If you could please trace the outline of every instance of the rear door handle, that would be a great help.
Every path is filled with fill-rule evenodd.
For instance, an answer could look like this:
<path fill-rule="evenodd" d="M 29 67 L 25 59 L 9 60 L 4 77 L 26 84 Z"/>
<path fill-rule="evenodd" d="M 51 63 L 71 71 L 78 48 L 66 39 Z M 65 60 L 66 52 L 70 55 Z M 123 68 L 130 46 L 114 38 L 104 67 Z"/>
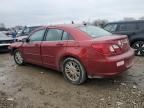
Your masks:
<path fill-rule="evenodd" d="M 58 43 L 55 45 L 59 46 L 63 46 L 65 44 L 61 43 Z"/>

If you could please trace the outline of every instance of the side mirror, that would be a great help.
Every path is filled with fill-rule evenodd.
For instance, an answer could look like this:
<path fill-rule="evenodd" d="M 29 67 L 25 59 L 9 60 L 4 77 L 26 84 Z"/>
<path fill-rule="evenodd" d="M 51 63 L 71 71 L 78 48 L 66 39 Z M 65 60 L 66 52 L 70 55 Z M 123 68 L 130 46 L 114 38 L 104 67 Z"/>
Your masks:
<path fill-rule="evenodd" d="M 22 38 L 22 42 L 24 42 L 28 43 L 29 41 L 29 39 L 28 38 L 24 38 L 23 40 Z"/>
<path fill-rule="evenodd" d="M 30 42 L 29 38 L 26 38 L 26 42 L 29 43 Z"/>

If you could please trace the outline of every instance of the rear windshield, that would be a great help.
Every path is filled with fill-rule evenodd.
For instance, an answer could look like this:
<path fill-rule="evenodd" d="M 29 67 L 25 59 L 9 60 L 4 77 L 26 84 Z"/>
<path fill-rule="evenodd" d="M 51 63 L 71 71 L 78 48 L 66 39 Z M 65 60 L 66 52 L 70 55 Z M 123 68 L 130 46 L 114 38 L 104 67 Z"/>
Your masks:
<path fill-rule="evenodd" d="M 80 29 L 80 30 L 87 33 L 88 35 L 94 38 L 105 36 L 113 35 L 111 33 L 105 30 L 95 26 L 82 26 L 78 28 Z"/>

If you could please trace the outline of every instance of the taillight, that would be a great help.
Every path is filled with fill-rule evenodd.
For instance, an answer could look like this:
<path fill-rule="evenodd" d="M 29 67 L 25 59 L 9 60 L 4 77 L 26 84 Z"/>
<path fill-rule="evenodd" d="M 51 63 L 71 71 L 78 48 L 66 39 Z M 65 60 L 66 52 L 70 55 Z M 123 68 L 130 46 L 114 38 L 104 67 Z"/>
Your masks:
<path fill-rule="evenodd" d="M 92 47 L 98 52 L 102 54 L 110 56 L 115 55 L 121 54 L 122 53 L 122 49 L 118 44 L 112 43 L 94 43 L 96 44 L 92 44 Z"/>
<path fill-rule="evenodd" d="M 112 53 L 119 54 L 122 52 L 122 51 L 120 46 L 116 44 L 111 45 L 112 49 L 113 47 L 114 52 Z"/>
<path fill-rule="evenodd" d="M 111 51 L 114 49 L 111 48 L 110 50 L 110 45 L 105 43 L 95 43 L 97 44 L 93 44 L 92 47 L 98 52 L 105 55 L 111 55 Z"/>
<path fill-rule="evenodd" d="M 96 51 L 102 54 L 112 56 L 113 55 L 117 55 L 122 53 L 128 50 L 129 48 L 129 43 L 127 38 L 119 40 L 112 40 L 107 42 L 97 43 L 93 43 L 92 46 Z"/>

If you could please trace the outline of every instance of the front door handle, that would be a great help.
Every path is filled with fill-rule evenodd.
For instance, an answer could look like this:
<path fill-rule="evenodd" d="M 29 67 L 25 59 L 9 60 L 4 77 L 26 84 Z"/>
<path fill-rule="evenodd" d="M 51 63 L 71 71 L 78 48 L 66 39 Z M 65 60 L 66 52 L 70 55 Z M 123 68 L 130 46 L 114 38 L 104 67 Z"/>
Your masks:
<path fill-rule="evenodd" d="M 39 44 L 35 44 L 36 47 L 39 47 Z"/>
<path fill-rule="evenodd" d="M 65 44 L 61 43 L 58 43 L 55 45 L 59 46 L 63 46 Z"/>

